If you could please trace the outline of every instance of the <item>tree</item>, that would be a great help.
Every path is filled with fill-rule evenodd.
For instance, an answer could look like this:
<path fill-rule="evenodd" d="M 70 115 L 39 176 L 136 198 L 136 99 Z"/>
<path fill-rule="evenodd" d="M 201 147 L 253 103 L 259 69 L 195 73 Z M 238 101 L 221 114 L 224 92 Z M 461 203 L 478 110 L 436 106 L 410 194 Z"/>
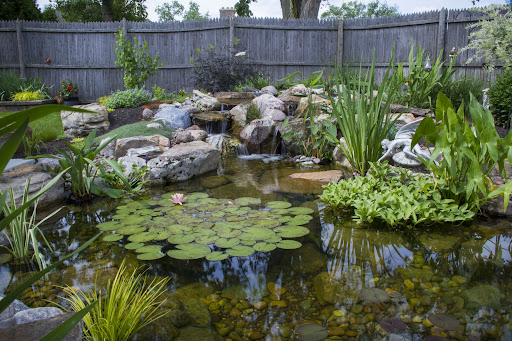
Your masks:
<path fill-rule="evenodd" d="M 399 14 L 397 5 L 390 6 L 386 2 L 382 3 L 378 0 L 373 1 L 366 4 L 356 1 L 349 1 L 338 6 L 330 5 L 328 11 L 322 13 L 321 18 L 328 19 L 343 20 L 353 18 L 370 18 L 388 16 L 394 16 Z"/>
<path fill-rule="evenodd" d="M 251 17 L 253 14 L 248 5 L 252 2 L 256 2 L 256 0 L 239 0 L 234 6 L 236 14 L 240 17 Z"/>
<path fill-rule="evenodd" d="M 189 9 L 185 12 L 185 6 L 174 0 L 171 4 L 165 3 L 161 6 L 157 6 L 156 11 L 159 17 L 159 22 L 165 22 L 179 20 L 191 21 L 192 20 L 204 20 L 209 18 L 209 14 L 207 13 L 203 15 L 199 11 L 199 5 L 191 0 L 189 3 Z"/>
<path fill-rule="evenodd" d="M 321 0 L 280 0 L 282 10 L 283 18 L 288 19 L 298 19 L 307 18 L 316 19 L 318 16 Z"/>
<path fill-rule="evenodd" d="M 3 1 L 0 7 L 0 20 L 14 20 L 18 19 L 23 20 L 41 20 L 41 13 L 36 3 L 36 0 L 10 0 L 8 1 Z"/>
<path fill-rule="evenodd" d="M 61 13 L 64 21 L 69 22 L 113 21 L 121 21 L 123 18 L 129 21 L 146 21 L 147 17 L 147 12 L 145 4 L 145 0 L 51 0 L 56 9 Z"/>

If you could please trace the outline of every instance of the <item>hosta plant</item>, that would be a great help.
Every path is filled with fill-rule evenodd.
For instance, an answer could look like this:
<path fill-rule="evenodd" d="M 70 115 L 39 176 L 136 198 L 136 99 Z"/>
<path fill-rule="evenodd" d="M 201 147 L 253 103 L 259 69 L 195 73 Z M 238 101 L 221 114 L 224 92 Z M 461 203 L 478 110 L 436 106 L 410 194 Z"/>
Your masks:
<path fill-rule="evenodd" d="M 435 114 L 435 121 L 429 117 L 424 118 L 413 137 L 411 149 L 423 138 L 435 147 L 429 160 L 421 160 L 432 173 L 443 199 L 450 199 L 460 205 L 468 203 L 470 209 L 475 211 L 484 203 L 490 199 L 499 195 L 504 195 L 504 203 L 506 208 L 512 188 L 512 181 L 507 181 L 501 188 L 495 188 L 489 174 L 493 169 L 497 169 L 503 178 L 507 178 L 505 160 L 512 161 L 512 131 L 503 138 L 499 136 L 495 128 L 493 116 L 489 110 L 485 110 L 479 102 L 471 94 L 469 106 L 469 112 L 472 122 L 471 126 L 464 116 L 464 109 L 462 105 L 456 111 L 449 99 L 440 92 L 437 99 Z M 439 161 L 435 161 L 439 156 L 443 156 Z"/>
<path fill-rule="evenodd" d="M 420 224 L 431 224 L 441 222 L 461 222 L 472 218 L 475 213 L 470 210 L 467 204 L 459 206 L 453 199 L 443 199 L 439 190 L 431 179 L 425 176 L 411 173 L 407 170 L 400 168 L 392 168 L 386 163 L 373 163 L 366 177 L 357 177 L 353 179 L 343 180 L 327 185 L 320 199 L 333 209 L 351 212 L 355 221 L 362 223 L 384 223 L 391 227 L 404 226 L 409 227 Z"/>

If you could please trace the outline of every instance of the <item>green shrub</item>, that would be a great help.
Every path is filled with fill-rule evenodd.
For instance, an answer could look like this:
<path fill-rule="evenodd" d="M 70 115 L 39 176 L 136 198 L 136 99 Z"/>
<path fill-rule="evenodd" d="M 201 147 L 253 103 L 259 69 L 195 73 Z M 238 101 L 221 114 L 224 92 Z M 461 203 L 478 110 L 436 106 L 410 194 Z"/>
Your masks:
<path fill-rule="evenodd" d="M 512 70 L 507 70 L 497 76 L 496 81 L 491 86 L 488 92 L 488 96 L 491 110 L 497 125 L 504 127 L 510 126 L 509 117 L 511 113 L 512 97 Z"/>
<path fill-rule="evenodd" d="M 400 226 L 409 227 L 420 224 L 427 224 L 464 221 L 472 218 L 476 214 L 469 209 L 467 204 L 460 206 L 450 199 L 443 199 L 440 193 L 431 179 L 419 174 L 412 174 L 408 170 L 400 168 L 392 168 L 386 163 L 370 163 L 371 167 L 368 172 L 367 176 L 346 180 L 341 180 L 337 183 L 332 183 L 324 187 L 325 189 L 320 198 L 331 208 L 348 212 L 353 214 L 353 219 L 360 223 L 379 223 L 383 222 L 392 227 Z"/>
<path fill-rule="evenodd" d="M 8 72 L 0 72 L 0 100 L 3 101 L 11 100 L 11 99 L 15 93 L 25 91 L 34 92 L 39 90 L 42 95 L 46 98 L 50 98 L 49 93 L 51 88 L 42 83 L 40 79 L 36 78 L 23 79 L 15 72 L 10 71 Z"/>
<path fill-rule="evenodd" d="M 493 170 L 497 168 L 501 176 L 507 180 L 505 160 L 512 158 L 512 132 L 508 133 L 504 138 L 500 138 L 495 128 L 493 117 L 489 110 L 484 110 L 482 105 L 470 94 L 469 112 L 472 122 L 471 127 L 464 117 L 464 109 L 461 105 L 456 112 L 449 98 L 440 92 L 437 99 L 435 114 L 435 121 L 429 117 L 424 118 L 417 129 L 412 141 L 411 149 L 424 137 L 435 147 L 431 156 L 431 160 L 421 160 L 432 173 L 443 199 L 451 199 L 458 205 L 468 204 L 468 209 L 476 212 L 482 204 L 494 197 L 504 194 L 505 210 L 512 190 L 512 180 L 507 181 L 502 187 L 495 189 L 489 174 Z M 434 161 L 440 154 L 443 158 L 439 161 Z"/>
<path fill-rule="evenodd" d="M 465 102 L 465 106 L 466 114 L 470 114 L 469 113 L 470 92 L 475 97 L 477 101 L 482 102 L 483 97 L 483 93 L 482 91 L 485 87 L 485 82 L 482 78 L 466 77 L 455 80 L 444 87 L 440 90 L 450 99 L 454 106 L 458 108 Z"/>
<path fill-rule="evenodd" d="M 45 95 L 38 90 L 34 91 L 27 91 L 17 92 L 12 95 L 11 100 L 14 101 L 27 101 L 38 100 L 42 100 L 46 98 Z"/>
<path fill-rule="evenodd" d="M 260 111 L 258 107 L 255 104 L 251 103 L 248 108 L 246 116 L 246 125 L 254 120 L 261 118 L 260 117 Z"/>
<path fill-rule="evenodd" d="M 108 100 L 110 96 L 103 96 L 99 98 L 95 101 L 101 105 L 105 106 L 107 101 Z"/>
<path fill-rule="evenodd" d="M 282 79 L 278 80 L 274 85 L 275 86 L 277 90 L 286 90 L 299 83 L 298 81 L 294 80 L 295 78 L 301 74 L 298 70 L 297 72 L 291 73 L 286 76 Z"/>
<path fill-rule="evenodd" d="M 132 88 L 134 89 L 123 90 L 119 90 L 111 94 L 105 103 L 106 109 L 129 108 L 135 108 L 140 106 L 151 102 L 152 98 L 152 94 L 148 92 L 141 88 Z"/>
<path fill-rule="evenodd" d="M 153 95 L 154 95 L 153 100 L 158 101 L 172 101 L 177 96 L 173 93 L 165 93 L 165 89 L 159 87 L 155 85 L 150 89 L 152 89 Z"/>

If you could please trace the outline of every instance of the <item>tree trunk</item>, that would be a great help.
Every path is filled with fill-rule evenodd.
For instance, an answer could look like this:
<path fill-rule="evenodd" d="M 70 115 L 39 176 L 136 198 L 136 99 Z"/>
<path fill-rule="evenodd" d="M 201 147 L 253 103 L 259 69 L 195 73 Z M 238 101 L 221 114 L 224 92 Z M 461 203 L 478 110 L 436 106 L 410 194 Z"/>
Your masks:
<path fill-rule="evenodd" d="M 113 21 L 112 10 L 112 0 L 103 0 L 102 3 L 102 17 L 104 22 L 109 22 Z"/>
<path fill-rule="evenodd" d="M 319 11 L 321 0 L 280 0 L 283 16 L 283 18 L 288 19 L 306 19 L 308 18 L 313 19 L 317 19 Z"/>

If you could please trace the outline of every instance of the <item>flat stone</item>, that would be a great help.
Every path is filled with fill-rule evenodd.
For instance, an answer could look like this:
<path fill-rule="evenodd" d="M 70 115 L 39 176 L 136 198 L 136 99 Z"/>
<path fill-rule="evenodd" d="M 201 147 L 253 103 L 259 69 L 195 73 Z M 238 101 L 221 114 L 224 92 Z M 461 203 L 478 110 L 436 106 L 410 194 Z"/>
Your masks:
<path fill-rule="evenodd" d="M 131 157 L 136 157 L 144 159 L 151 159 L 161 154 L 166 150 L 168 149 L 167 147 L 153 146 L 147 146 L 145 147 L 128 149 L 127 154 L 126 156 Z"/>
<path fill-rule="evenodd" d="M 108 117 L 108 112 L 105 107 L 97 103 L 92 103 L 85 105 L 78 105 L 72 107 L 80 108 L 95 112 L 96 113 L 85 113 L 66 111 L 61 111 L 61 115 L 64 132 L 67 138 L 85 137 L 94 130 L 97 130 L 97 136 L 108 131 L 110 124 Z"/>
<path fill-rule="evenodd" d="M 136 148 L 141 148 L 150 146 L 157 147 L 170 147 L 170 140 L 162 135 L 154 135 L 152 136 L 137 136 L 126 138 L 118 139 L 116 142 L 115 153 L 115 157 L 119 158 L 127 155 L 129 149 Z"/>
<path fill-rule="evenodd" d="M 31 197 L 37 193 L 40 189 L 53 179 L 54 175 L 50 173 L 39 172 L 34 170 L 35 165 L 24 165 L 4 174 L 0 178 L 0 192 L 3 192 L 7 190 L 12 186 L 15 200 L 19 203 L 22 197 L 27 179 L 30 179 L 29 197 Z M 62 178 L 39 198 L 39 207 L 47 207 L 66 198 L 64 187 L 64 181 Z M 9 195 L 6 202 L 10 202 Z"/>
<path fill-rule="evenodd" d="M 23 165 L 31 164 L 35 164 L 37 160 L 33 159 L 10 159 L 5 168 L 3 172 L 7 172 L 16 168 Z"/>
<path fill-rule="evenodd" d="M 337 182 L 343 178 L 344 173 L 340 170 L 330 170 L 328 171 L 315 172 L 297 173 L 291 174 L 289 177 L 293 179 L 300 179 L 320 182 L 324 183 Z"/>
<path fill-rule="evenodd" d="M 214 94 L 215 98 L 221 103 L 224 104 L 233 105 L 237 105 L 242 103 L 246 103 L 251 101 L 255 98 L 255 94 L 252 92 L 218 92 Z"/>

